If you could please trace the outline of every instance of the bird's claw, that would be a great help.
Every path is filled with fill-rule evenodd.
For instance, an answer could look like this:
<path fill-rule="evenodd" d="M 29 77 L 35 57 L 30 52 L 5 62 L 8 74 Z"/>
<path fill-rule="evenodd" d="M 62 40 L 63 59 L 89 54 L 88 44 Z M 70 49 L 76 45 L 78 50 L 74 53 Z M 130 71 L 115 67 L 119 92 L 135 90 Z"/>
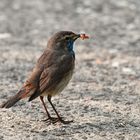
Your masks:
<path fill-rule="evenodd" d="M 69 121 L 65 121 L 61 119 L 60 121 L 59 119 L 60 122 L 64 124 L 68 124 L 73 122 L 73 120 Z"/>
<path fill-rule="evenodd" d="M 69 121 L 67 121 L 63 120 L 64 117 L 59 118 L 51 117 L 49 118 L 48 118 L 44 120 L 42 120 L 50 124 L 54 124 L 58 122 L 60 122 L 64 124 L 68 124 L 73 122 L 73 120 Z"/>

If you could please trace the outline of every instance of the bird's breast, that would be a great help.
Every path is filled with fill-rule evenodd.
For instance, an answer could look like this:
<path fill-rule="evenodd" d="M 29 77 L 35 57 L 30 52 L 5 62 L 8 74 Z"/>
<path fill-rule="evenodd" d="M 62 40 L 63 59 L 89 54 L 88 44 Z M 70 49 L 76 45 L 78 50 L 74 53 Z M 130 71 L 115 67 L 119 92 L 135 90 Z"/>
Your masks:
<path fill-rule="evenodd" d="M 56 88 L 56 92 L 60 93 L 68 84 L 71 79 L 73 74 L 73 70 L 72 70 L 67 74 L 65 75 L 61 81 L 57 86 Z"/>
<path fill-rule="evenodd" d="M 68 72 L 63 78 L 56 86 L 53 90 L 46 94 L 48 95 L 55 96 L 57 94 L 61 93 L 63 90 L 68 84 L 71 79 L 73 74 L 73 70 L 72 70 Z"/>

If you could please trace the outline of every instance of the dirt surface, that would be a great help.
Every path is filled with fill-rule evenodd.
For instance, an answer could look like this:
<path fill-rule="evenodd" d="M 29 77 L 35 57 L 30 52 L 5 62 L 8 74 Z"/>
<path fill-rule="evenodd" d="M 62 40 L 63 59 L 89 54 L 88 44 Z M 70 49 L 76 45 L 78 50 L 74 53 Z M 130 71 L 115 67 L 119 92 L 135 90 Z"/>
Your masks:
<path fill-rule="evenodd" d="M 74 76 L 67 88 L 60 95 L 53 98 L 53 102 L 61 114 L 65 119 L 69 120 L 73 119 L 75 121 L 69 125 L 55 124 L 57 125 L 49 125 L 42 120 L 46 117 L 39 99 L 34 100 L 31 104 L 24 100 L 20 101 L 13 107 L 9 109 L 0 109 L 0 140 L 45 140 L 130 140 L 140 140 L 140 54 L 140 0 L 52 0 L 1 0 L 0 3 L 0 104 L 9 97 L 15 94 L 19 89 L 32 69 L 37 59 L 43 51 L 46 46 L 47 41 L 50 35 L 60 30 L 71 30 L 75 32 L 85 32 L 90 35 L 90 39 L 85 41 L 78 40 L 75 45 L 76 59 L 76 67 Z M 51 114 L 55 115 L 49 104 L 48 104 Z"/>

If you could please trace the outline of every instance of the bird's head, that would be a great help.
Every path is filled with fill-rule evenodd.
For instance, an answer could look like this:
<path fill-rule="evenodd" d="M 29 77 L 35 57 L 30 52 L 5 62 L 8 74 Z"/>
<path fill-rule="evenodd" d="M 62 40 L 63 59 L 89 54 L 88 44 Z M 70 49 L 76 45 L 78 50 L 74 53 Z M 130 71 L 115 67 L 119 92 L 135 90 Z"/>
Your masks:
<path fill-rule="evenodd" d="M 85 39 L 89 38 L 87 35 L 83 34 L 77 34 L 70 31 L 61 31 L 56 33 L 50 38 L 50 40 L 48 42 L 48 47 L 53 49 L 60 50 L 65 50 L 70 52 L 73 51 L 73 45 L 76 39 L 77 40 L 78 38 Z"/>

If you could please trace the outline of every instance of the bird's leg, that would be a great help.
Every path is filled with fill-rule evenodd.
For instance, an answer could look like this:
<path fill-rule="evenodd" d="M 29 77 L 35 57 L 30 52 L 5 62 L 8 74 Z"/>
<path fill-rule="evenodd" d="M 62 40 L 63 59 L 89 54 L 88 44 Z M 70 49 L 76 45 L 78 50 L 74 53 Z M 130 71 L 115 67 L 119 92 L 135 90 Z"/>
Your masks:
<path fill-rule="evenodd" d="M 46 112 L 49 120 L 50 117 L 51 119 L 51 117 L 48 111 L 44 101 L 43 98 L 43 96 L 40 96 L 40 99 Z"/>
<path fill-rule="evenodd" d="M 61 118 L 63 117 L 59 117 L 61 116 L 59 115 L 51 101 L 51 97 L 53 96 L 48 96 L 48 100 L 56 114 L 58 118 L 57 118 L 56 122 L 60 122 L 64 124 L 68 124 L 72 122 L 74 121 L 65 121 Z"/>
<path fill-rule="evenodd" d="M 47 122 L 52 121 L 49 123 L 55 123 L 57 119 L 58 118 L 51 117 L 49 112 L 48 112 L 47 108 L 43 99 L 43 96 L 40 96 L 40 99 L 47 114 L 47 116 L 48 118 L 43 121 L 49 121 Z"/>

